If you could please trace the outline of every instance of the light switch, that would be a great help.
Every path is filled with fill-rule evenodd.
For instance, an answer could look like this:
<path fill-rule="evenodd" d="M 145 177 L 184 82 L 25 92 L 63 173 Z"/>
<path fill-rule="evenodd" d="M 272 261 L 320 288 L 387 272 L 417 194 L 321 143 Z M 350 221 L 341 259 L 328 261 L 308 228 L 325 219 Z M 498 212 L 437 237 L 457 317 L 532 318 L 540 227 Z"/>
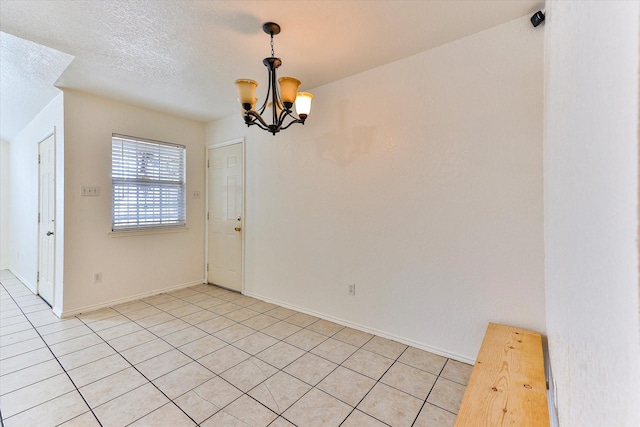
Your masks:
<path fill-rule="evenodd" d="M 82 186 L 81 189 L 81 196 L 89 196 L 94 197 L 99 196 L 99 194 L 100 188 L 96 186 Z"/>

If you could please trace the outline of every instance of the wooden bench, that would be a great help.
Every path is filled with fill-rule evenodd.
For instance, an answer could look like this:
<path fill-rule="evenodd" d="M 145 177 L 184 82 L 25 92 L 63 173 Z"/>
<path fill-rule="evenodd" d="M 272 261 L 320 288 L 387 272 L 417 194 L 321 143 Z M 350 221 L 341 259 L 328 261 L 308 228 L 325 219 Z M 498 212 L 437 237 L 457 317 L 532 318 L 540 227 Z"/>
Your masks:
<path fill-rule="evenodd" d="M 541 334 L 532 331 L 500 324 L 490 323 L 488 327 L 456 419 L 455 427 L 471 426 L 475 427 L 486 426 L 542 426 L 546 427 L 550 425 L 547 401 L 545 372 Z"/>

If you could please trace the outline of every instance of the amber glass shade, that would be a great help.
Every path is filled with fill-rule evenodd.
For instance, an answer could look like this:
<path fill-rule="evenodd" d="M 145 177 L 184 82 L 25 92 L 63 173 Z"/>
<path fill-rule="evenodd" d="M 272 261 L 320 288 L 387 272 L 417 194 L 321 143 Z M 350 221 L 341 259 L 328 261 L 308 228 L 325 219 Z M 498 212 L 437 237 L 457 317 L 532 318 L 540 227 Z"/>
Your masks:
<path fill-rule="evenodd" d="M 256 81 L 248 79 L 239 79 L 235 82 L 238 88 L 239 100 L 241 104 L 249 104 L 255 107 L 255 94 L 258 84 Z"/>
<path fill-rule="evenodd" d="M 307 116 L 309 113 L 311 108 L 311 104 L 313 97 L 312 93 L 304 92 L 298 92 L 295 103 L 296 107 L 296 111 L 298 115 L 303 115 Z"/>
<path fill-rule="evenodd" d="M 301 83 L 300 81 L 294 78 L 290 77 L 282 77 L 278 80 L 280 87 L 280 96 L 283 103 L 289 103 L 293 104 L 295 102 L 298 89 Z"/>

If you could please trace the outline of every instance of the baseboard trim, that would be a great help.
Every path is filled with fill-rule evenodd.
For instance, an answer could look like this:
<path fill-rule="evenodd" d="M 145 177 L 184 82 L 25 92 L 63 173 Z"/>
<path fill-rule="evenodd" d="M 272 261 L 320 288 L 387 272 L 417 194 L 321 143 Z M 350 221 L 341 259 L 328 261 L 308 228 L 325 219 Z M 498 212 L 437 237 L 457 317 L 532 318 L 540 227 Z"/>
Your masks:
<path fill-rule="evenodd" d="M 389 339 L 426 351 L 461 362 L 473 365 L 475 364 L 475 359 L 464 356 L 435 347 L 400 336 L 376 329 L 324 314 L 290 304 L 252 292 L 244 292 L 245 295 L 307 314 L 348 327 Z"/>
<path fill-rule="evenodd" d="M 185 283 L 142 293 L 104 302 L 66 311 L 59 311 L 57 308 L 52 311 L 61 318 L 66 318 L 74 316 L 78 314 L 84 313 L 125 303 L 152 296 L 170 292 L 186 288 L 197 285 L 207 283 L 203 280 L 194 281 Z"/>
<path fill-rule="evenodd" d="M 17 273 L 13 270 L 13 269 L 9 268 L 7 269 L 23 284 L 35 295 L 37 295 L 37 290 L 35 286 L 34 286 L 22 276 Z"/>

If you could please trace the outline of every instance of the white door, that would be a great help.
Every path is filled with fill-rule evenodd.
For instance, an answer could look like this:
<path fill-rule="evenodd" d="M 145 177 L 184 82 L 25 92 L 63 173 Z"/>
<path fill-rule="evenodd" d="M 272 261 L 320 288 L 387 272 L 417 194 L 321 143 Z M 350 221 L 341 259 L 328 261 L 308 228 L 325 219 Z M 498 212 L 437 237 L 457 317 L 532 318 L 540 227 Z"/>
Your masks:
<path fill-rule="evenodd" d="M 243 145 L 241 139 L 238 143 L 208 149 L 208 235 L 208 282 L 237 291 L 242 291 L 242 276 L 243 176 Z"/>
<path fill-rule="evenodd" d="M 52 135 L 39 144 L 39 225 L 38 229 L 39 245 L 38 280 L 38 292 L 43 299 L 53 306 L 54 286 L 55 224 L 55 157 L 54 136 Z"/>

